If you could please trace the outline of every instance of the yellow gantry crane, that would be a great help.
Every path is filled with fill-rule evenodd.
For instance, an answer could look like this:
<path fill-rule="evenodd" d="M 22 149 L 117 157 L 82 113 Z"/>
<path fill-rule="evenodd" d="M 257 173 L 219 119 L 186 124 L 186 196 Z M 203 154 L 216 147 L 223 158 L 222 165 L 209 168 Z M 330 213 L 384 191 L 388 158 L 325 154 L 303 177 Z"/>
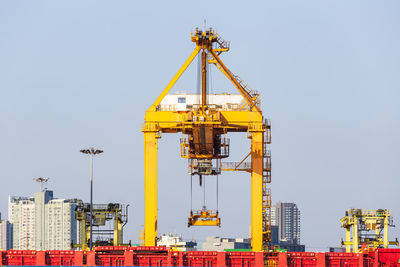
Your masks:
<path fill-rule="evenodd" d="M 125 205 L 117 203 L 110 203 L 108 204 L 94 204 L 92 209 L 93 215 L 93 224 L 92 222 L 94 236 L 98 237 L 102 240 L 93 240 L 93 244 L 96 246 L 119 246 L 123 245 L 123 228 L 128 221 L 128 210 L 129 204 L 125 206 Z M 75 219 L 79 222 L 80 236 L 79 244 L 73 244 L 73 247 L 79 248 L 82 250 L 89 250 L 90 234 L 90 204 L 81 202 L 79 202 L 75 209 Z M 112 221 L 113 229 L 109 229 L 104 227 L 108 221 Z"/>
<path fill-rule="evenodd" d="M 212 28 L 203 31 L 198 29 L 191 33 L 191 39 L 197 46 L 170 82 L 145 114 L 145 121 L 141 128 L 144 135 L 144 167 L 145 189 L 145 219 L 144 240 L 145 246 L 155 246 L 157 239 L 157 143 L 162 133 L 182 133 L 183 137 L 180 142 L 181 150 L 181 156 L 188 159 L 189 175 L 198 175 L 201 184 L 202 177 L 208 175 L 217 175 L 223 171 L 246 171 L 251 173 L 251 233 L 252 251 L 268 250 L 271 239 L 271 229 L 270 218 L 271 196 L 270 189 L 268 185 L 271 181 L 271 159 L 269 149 L 269 145 L 271 141 L 271 130 L 269 121 L 264 119 L 260 106 L 260 97 L 258 93 L 248 87 L 246 83 L 228 69 L 220 58 L 221 53 L 229 51 L 229 43 L 221 38 Z M 170 90 L 198 54 L 201 58 L 201 103 L 188 105 L 183 109 L 178 110 L 170 107 L 164 107 L 160 104 Z M 208 103 L 207 81 L 207 64 L 213 64 L 231 81 L 240 94 L 243 100 L 240 105 L 219 105 Z M 221 159 L 229 157 L 229 140 L 224 136 L 230 132 L 244 132 L 251 141 L 251 150 L 241 162 L 221 162 Z M 188 220 L 188 226 L 218 226 L 222 223 L 217 211 L 208 210 L 204 207 L 198 211 L 192 211 Z M 246 159 L 251 159 L 247 163 Z"/>
<path fill-rule="evenodd" d="M 341 242 L 346 248 L 346 252 L 351 252 L 358 253 L 363 246 L 366 248 L 377 248 L 381 247 L 386 248 L 390 245 L 399 245 L 398 241 L 388 241 L 388 227 L 393 226 L 393 221 L 390 215 L 390 211 L 385 209 L 372 210 L 354 209 L 350 209 L 346 211 L 346 216 L 340 220 L 342 228 L 345 228 L 346 232 L 346 240 Z M 373 233 L 369 232 L 373 231 Z"/>

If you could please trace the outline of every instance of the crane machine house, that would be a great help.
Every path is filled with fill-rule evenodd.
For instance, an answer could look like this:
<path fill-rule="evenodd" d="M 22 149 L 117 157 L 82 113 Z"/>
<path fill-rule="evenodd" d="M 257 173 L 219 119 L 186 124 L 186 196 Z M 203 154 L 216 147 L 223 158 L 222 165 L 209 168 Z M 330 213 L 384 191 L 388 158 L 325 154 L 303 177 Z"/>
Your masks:
<path fill-rule="evenodd" d="M 177 92 L 173 94 L 167 94 L 160 104 L 160 110 L 165 111 L 187 111 L 192 109 L 197 106 L 200 106 L 201 98 L 201 94 L 189 94 L 185 92 Z M 207 94 L 209 107 L 220 110 L 239 110 L 243 105 L 245 100 L 243 98 L 240 94 L 230 94 L 225 93 L 221 94 Z"/>

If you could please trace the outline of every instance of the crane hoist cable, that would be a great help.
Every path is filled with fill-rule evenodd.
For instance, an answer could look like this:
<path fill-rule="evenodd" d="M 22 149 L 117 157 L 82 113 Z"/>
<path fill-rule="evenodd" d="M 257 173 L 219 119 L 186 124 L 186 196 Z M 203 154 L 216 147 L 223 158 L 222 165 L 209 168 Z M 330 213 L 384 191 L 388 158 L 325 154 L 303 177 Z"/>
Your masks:
<path fill-rule="evenodd" d="M 197 56 L 197 67 L 196 74 L 197 78 L 196 83 L 196 93 L 198 97 L 197 102 L 198 100 L 198 104 L 200 104 L 201 94 L 200 95 L 201 85 L 201 56 L 200 52 Z"/>
<path fill-rule="evenodd" d="M 212 67 L 211 64 L 207 64 L 208 68 L 209 78 L 209 82 L 210 94 L 214 93 L 213 92 L 212 83 L 212 75 L 211 71 Z"/>
<path fill-rule="evenodd" d="M 192 185 L 193 177 L 192 179 L 193 175 L 190 175 L 190 209 L 192 212 L 192 203 L 193 205 L 192 200 Z"/>
<path fill-rule="evenodd" d="M 216 180 L 216 209 L 218 213 L 219 207 L 219 187 L 218 189 L 219 185 L 219 175 L 217 175 Z"/>
<path fill-rule="evenodd" d="M 190 175 L 190 209 L 192 212 L 193 208 L 193 175 Z M 216 178 L 216 211 L 220 210 L 219 209 L 219 175 L 217 175 Z M 206 193 L 205 182 L 205 178 L 203 178 L 205 183 L 200 186 L 204 185 L 203 188 L 203 207 L 206 207 L 205 203 Z"/>
<path fill-rule="evenodd" d="M 203 207 L 205 208 L 206 207 L 205 203 L 206 191 L 206 181 L 205 183 L 206 179 L 204 179 L 203 186 Z"/>

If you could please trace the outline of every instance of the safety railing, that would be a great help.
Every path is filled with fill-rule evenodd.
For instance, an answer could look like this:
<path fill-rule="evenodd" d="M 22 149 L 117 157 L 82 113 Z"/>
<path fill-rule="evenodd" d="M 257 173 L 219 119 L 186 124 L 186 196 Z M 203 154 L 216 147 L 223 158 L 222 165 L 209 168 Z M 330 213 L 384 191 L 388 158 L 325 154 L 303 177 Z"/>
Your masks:
<path fill-rule="evenodd" d="M 233 75 L 236 80 L 239 84 L 247 93 L 251 98 L 258 98 L 259 95 L 257 91 L 252 89 L 248 84 L 237 75 Z"/>
<path fill-rule="evenodd" d="M 158 123 L 143 123 L 142 122 L 141 127 L 142 132 L 156 132 L 160 131 L 160 127 Z"/>
<path fill-rule="evenodd" d="M 247 171 L 251 171 L 251 162 L 241 162 L 243 163 L 237 162 L 222 162 L 221 164 L 221 168 L 224 170 L 236 170 L 241 171 L 239 170 Z M 266 158 L 266 160 L 264 160 L 263 167 L 264 170 L 270 170 L 271 168 L 271 162 L 270 158 Z"/>
<path fill-rule="evenodd" d="M 241 162 L 243 163 L 237 162 L 222 162 L 221 165 L 221 169 L 226 170 L 251 170 L 251 162 Z"/>
<path fill-rule="evenodd" d="M 214 210 L 207 210 L 204 209 L 200 210 L 193 210 L 191 211 L 192 215 L 196 216 L 200 216 L 205 214 L 205 213 L 209 216 L 214 216 L 218 215 L 218 211 Z"/>
<path fill-rule="evenodd" d="M 243 106 L 243 104 L 241 103 L 227 103 L 222 105 L 212 104 L 205 105 L 209 111 L 246 111 L 250 110 L 248 106 Z M 162 105 L 158 105 L 156 111 L 174 111 L 172 112 L 181 111 L 198 111 L 202 109 L 202 105 L 200 104 L 188 104 L 181 108 L 180 106 L 179 108 L 177 104 L 160 104 Z"/>
<path fill-rule="evenodd" d="M 217 44 L 216 48 L 213 49 L 216 53 L 218 56 L 223 52 L 228 51 L 230 48 L 230 42 L 225 40 L 220 36 L 217 34 L 216 33 L 217 38 L 216 42 Z"/>
<path fill-rule="evenodd" d="M 271 120 L 269 119 L 265 119 L 264 122 L 264 126 L 266 129 L 264 136 L 264 143 L 267 144 L 271 144 Z M 264 147 L 266 147 L 265 144 Z"/>

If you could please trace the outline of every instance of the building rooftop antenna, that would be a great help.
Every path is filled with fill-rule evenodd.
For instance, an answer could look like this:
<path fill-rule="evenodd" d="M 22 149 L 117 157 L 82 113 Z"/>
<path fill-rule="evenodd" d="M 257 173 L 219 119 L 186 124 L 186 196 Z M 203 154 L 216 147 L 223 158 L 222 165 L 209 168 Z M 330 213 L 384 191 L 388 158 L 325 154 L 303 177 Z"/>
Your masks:
<path fill-rule="evenodd" d="M 45 178 L 39 177 L 38 178 L 34 178 L 35 181 L 39 183 L 40 183 L 40 192 L 44 191 L 43 190 L 43 184 L 48 182 L 49 178 Z"/>

